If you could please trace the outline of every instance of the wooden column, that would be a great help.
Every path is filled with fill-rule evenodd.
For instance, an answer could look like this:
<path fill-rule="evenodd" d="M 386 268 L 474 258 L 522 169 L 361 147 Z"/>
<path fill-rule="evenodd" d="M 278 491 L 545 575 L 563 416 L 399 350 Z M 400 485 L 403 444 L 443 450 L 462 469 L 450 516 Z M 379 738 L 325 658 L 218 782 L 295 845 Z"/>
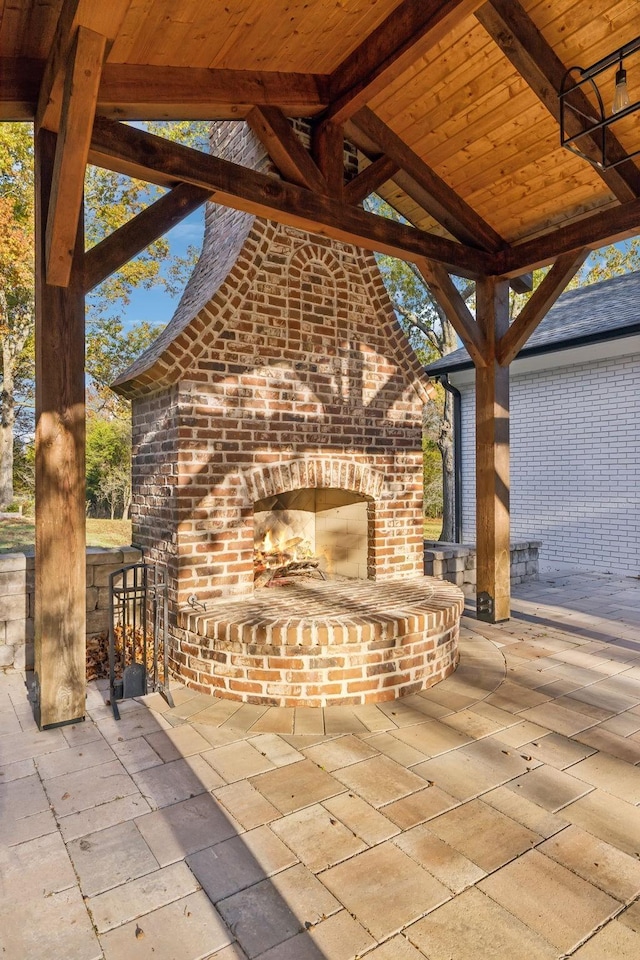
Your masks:
<path fill-rule="evenodd" d="M 69 286 L 61 287 L 46 284 L 46 233 L 57 136 L 42 128 L 35 137 L 36 265 L 36 464 L 35 715 L 41 730 L 85 718 L 86 640 L 85 462 L 84 457 L 85 429 L 83 240 L 82 209 L 75 225 L 75 242 Z"/>
<path fill-rule="evenodd" d="M 508 296 L 508 281 L 486 278 L 476 283 L 476 318 L 486 344 L 486 366 L 476 366 L 476 532 L 477 554 L 477 618 L 492 623 L 508 619 L 510 614 L 510 523 L 509 500 L 509 367 L 500 366 L 496 358 L 497 343 L 509 327 Z"/>

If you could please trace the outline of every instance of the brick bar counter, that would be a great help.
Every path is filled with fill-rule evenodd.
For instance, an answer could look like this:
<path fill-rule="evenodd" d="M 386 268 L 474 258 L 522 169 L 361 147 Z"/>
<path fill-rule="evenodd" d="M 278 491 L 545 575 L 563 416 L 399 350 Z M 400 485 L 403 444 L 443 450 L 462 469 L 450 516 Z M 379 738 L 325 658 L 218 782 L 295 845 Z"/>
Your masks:
<path fill-rule="evenodd" d="M 172 666 L 182 681 L 193 689 L 220 697 L 257 704 L 296 707 L 376 703 L 415 693 L 445 679 L 457 666 L 459 621 L 464 605 L 463 591 L 448 583 L 423 577 L 375 584 L 369 581 L 324 581 L 312 578 L 278 582 L 256 590 L 252 597 L 207 603 L 206 612 L 181 611 L 178 617 L 177 645 L 172 654 Z"/>

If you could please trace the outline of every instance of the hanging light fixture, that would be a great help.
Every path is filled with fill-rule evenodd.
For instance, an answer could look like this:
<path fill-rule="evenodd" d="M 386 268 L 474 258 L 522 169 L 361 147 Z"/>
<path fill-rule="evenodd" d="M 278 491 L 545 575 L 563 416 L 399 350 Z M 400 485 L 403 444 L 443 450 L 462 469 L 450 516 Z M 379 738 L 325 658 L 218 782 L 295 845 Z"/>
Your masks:
<path fill-rule="evenodd" d="M 602 169 L 614 167 L 640 154 L 640 148 L 613 159 L 609 158 L 607 134 L 613 124 L 629 116 L 640 109 L 640 101 L 630 102 L 624 60 L 640 49 L 640 36 L 586 68 L 575 66 L 568 69 L 563 78 L 559 95 L 560 115 L 560 133 L 561 145 Z M 615 73 L 613 101 L 610 112 L 606 110 L 603 97 L 595 79 L 613 67 L 617 68 Z M 584 86 L 594 94 L 595 104 L 585 96 Z M 640 77 L 640 64 L 637 71 Z M 589 137 L 588 142 L 583 139 Z"/>

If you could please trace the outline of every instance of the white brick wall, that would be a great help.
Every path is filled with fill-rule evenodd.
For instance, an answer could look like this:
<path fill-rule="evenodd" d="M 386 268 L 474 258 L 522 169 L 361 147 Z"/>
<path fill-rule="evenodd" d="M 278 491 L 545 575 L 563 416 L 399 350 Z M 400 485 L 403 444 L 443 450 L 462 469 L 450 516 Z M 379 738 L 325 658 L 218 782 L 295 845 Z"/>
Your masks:
<path fill-rule="evenodd" d="M 541 563 L 580 566 L 600 570 L 640 575 L 640 354 L 518 375 L 511 377 L 511 539 L 542 540 Z M 462 394 L 463 471 L 463 542 L 475 540 L 475 491 L 474 388 L 469 384 L 459 387 Z"/>

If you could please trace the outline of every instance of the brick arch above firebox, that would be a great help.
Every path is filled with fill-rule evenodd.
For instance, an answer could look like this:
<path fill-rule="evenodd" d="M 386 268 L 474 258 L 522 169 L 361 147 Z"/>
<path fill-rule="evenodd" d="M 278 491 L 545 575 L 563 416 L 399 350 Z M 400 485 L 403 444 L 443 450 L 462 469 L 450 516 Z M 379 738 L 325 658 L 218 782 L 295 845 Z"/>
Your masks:
<path fill-rule="evenodd" d="M 330 458 L 298 459 L 283 463 L 270 464 L 245 474 L 244 479 L 247 502 L 252 503 L 270 497 L 298 489 L 308 489 L 331 488 L 352 491 L 367 500 L 376 501 L 383 498 L 385 483 L 382 473 L 367 464 L 334 457 Z"/>

